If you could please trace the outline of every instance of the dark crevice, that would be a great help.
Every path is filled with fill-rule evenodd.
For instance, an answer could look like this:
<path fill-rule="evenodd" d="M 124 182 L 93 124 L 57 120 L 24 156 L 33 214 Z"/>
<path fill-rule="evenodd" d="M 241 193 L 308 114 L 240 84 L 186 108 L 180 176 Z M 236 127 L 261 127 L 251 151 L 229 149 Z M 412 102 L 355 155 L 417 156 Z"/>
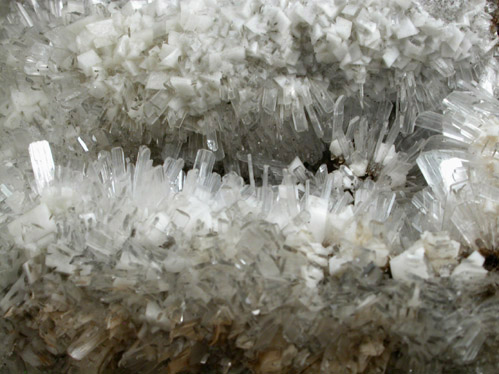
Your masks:
<path fill-rule="evenodd" d="M 489 249 L 485 242 L 481 239 L 476 239 L 475 243 L 478 247 L 479 252 L 485 259 L 483 266 L 487 271 L 499 272 L 499 251 L 495 249 Z"/>
<path fill-rule="evenodd" d="M 321 165 L 325 164 L 327 167 L 329 173 L 340 168 L 340 166 L 344 164 L 344 160 L 342 157 L 338 158 L 334 158 L 331 153 L 329 149 L 323 150 L 322 158 L 318 162 L 311 164 L 307 162 L 304 162 L 304 165 L 307 170 L 314 173 L 318 170 Z"/>
<path fill-rule="evenodd" d="M 485 258 L 485 260 L 483 266 L 487 271 L 499 272 L 499 258 L 498 253 L 497 253 L 493 251 L 484 251 L 480 250 L 480 252 Z"/>

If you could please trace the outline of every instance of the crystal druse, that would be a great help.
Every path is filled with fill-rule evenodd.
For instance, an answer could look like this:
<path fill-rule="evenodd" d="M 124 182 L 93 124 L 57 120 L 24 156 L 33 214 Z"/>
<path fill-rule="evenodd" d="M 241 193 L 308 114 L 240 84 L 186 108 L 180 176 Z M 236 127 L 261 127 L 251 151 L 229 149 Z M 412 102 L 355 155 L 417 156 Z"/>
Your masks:
<path fill-rule="evenodd" d="M 497 39 L 492 21 L 495 5 L 484 0 L 253 0 L 241 1 L 219 0 L 15 0 L 0 4 L 0 340 L 0 373 L 310 373 L 496 373 L 499 363 L 496 351 L 499 341 L 499 121 Z"/>

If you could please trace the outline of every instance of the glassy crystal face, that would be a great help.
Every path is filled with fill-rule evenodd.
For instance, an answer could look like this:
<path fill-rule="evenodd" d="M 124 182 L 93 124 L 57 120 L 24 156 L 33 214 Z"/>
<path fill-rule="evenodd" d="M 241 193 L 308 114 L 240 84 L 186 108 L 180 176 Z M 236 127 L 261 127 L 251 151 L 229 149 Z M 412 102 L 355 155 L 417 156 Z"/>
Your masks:
<path fill-rule="evenodd" d="M 29 0 L 0 5 L 0 334 L 0 372 L 143 373 L 289 373 L 494 372 L 499 364 L 496 356 L 499 258 L 499 112 L 495 43 L 484 1 L 460 2 L 437 0 L 307 1 L 271 2 L 136 0 L 130 1 Z"/>

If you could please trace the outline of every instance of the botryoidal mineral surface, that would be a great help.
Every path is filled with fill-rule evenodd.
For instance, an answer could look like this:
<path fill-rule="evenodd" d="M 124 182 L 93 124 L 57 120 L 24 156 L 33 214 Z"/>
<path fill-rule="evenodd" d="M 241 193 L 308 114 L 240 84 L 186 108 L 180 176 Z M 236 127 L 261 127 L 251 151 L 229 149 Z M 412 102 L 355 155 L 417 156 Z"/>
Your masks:
<path fill-rule="evenodd" d="M 0 4 L 0 353 L 0 373 L 308 373 L 497 373 L 498 364 L 499 324 L 499 107 L 495 33 L 491 31 L 491 5 L 484 1 L 408 0 L 259 1 L 87 0 L 26 0 Z"/>

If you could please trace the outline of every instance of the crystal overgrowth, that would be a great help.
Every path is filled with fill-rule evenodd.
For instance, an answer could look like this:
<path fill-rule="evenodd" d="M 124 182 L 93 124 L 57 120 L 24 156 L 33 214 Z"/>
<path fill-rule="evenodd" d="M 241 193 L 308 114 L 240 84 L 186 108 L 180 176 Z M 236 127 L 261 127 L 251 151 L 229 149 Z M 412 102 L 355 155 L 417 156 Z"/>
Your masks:
<path fill-rule="evenodd" d="M 134 165 L 126 158 L 121 147 L 102 152 L 82 170 L 69 161 L 66 166 L 47 161 L 43 167 L 33 151 L 29 162 L 34 170 L 55 170 L 53 179 L 47 182 L 45 171 L 33 173 L 34 184 L 19 185 L 15 190 L 24 200 L 20 210 L 10 202 L 15 187 L 3 184 L 2 213 L 9 235 L 4 235 L 2 281 L 6 290 L 0 302 L 4 314 L 3 329 L 20 348 L 18 353 L 27 367 L 62 367 L 66 364 L 88 370 L 105 366 L 153 372 L 160 364 L 173 372 L 189 367 L 193 370 L 244 365 L 256 372 L 316 370 L 329 373 L 351 365 L 358 372 L 372 372 L 376 368 L 400 370 L 461 367 L 486 369 L 497 363 L 495 354 L 488 355 L 499 332 L 494 318 L 499 306 L 496 293 L 484 295 L 497 281 L 493 260 L 497 256 L 497 218 L 498 200 L 497 157 L 490 147 L 496 137 L 499 103 L 484 90 L 462 83 L 465 90 L 446 97 L 441 133 L 428 138 L 416 163 L 429 184 L 409 201 L 398 187 L 381 178 L 359 178 L 346 166 L 330 172 L 324 164 L 313 176 L 297 158 L 282 173 L 282 182 L 270 185 L 268 175 L 263 175 L 261 183 L 246 183 L 234 172 L 221 177 L 212 171 L 216 155 L 208 150 L 199 150 L 193 168 L 185 173 L 182 160 L 167 158 L 162 165 L 153 166 L 148 147 L 141 147 Z M 477 125 L 475 135 L 462 142 L 448 136 L 447 127 L 454 129 L 458 120 Z M 27 159 L 16 164 L 4 164 L 2 174 L 14 176 L 25 173 L 29 167 Z M 23 326 L 33 339 L 25 340 L 15 326 Z M 359 351 L 341 350 L 342 344 L 360 346 Z M 47 150 L 47 143 L 35 143 L 29 147 Z M 330 340 L 341 331 L 342 341 Z M 66 352 L 67 359 L 60 361 L 56 356 Z M 424 115 L 417 123 L 434 116 Z"/>
<path fill-rule="evenodd" d="M 499 170 L 498 159 L 499 104 L 495 98 L 497 67 L 490 55 L 494 44 L 481 2 L 422 1 L 350 1 L 228 4 L 201 1 L 178 4 L 168 1 L 40 1 L 15 2 L 3 19 L 0 98 L 0 338 L 0 372 L 143 373 L 169 372 L 264 373 L 494 372 L 499 365 L 495 349 L 499 335 L 497 322 Z M 217 55 L 205 63 L 198 57 L 207 51 Z M 449 12 L 425 13 L 444 8 Z M 325 150 L 328 159 L 319 164 Z"/>
<path fill-rule="evenodd" d="M 190 145 L 197 144 L 217 152 L 217 161 L 236 149 L 253 155 L 255 162 L 275 160 L 281 169 L 298 155 L 304 162 L 313 164 L 319 161 L 325 148 L 317 138 L 329 143 L 341 122 L 331 120 L 337 105 L 343 102 L 345 127 L 368 100 L 393 102 L 396 119 L 403 134 L 412 133 L 415 116 L 426 110 L 431 111 L 454 88 L 458 79 L 477 80 L 496 70 L 488 64 L 496 41 L 490 33 L 490 19 L 484 11 L 485 1 L 461 2 L 459 9 L 451 1 L 359 0 L 262 2 L 258 0 L 242 2 L 197 0 L 177 2 L 168 0 L 142 1 L 12 1 L 12 12 L 2 20 L 2 104 L 3 126 L 17 128 L 26 122 L 35 124 L 50 134 L 49 142 L 58 143 L 61 129 L 69 128 L 82 136 L 79 144 L 70 136 L 75 148 L 93 150 L 96 126 L 109 131 L 121 146 L 124 139 L 135 144 L 154 144 L 173 158 L 180 156 L 192 163 L 195 156 Z M 432 2 L 452 11 L 453 19 L 443 12 L 436 12 Z M 281 139 L 292 147 L 279 147 Z"/>

